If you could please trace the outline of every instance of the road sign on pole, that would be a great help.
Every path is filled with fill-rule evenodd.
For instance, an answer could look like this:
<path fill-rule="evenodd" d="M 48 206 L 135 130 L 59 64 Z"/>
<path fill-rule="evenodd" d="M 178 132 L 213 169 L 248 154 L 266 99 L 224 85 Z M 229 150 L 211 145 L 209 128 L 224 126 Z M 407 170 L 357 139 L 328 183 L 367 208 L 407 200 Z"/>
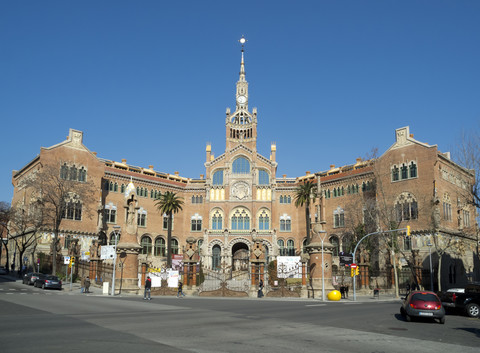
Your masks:
<path fill-rule="evenodd" d="M 352 269 L 356 269 L 357 268 L 357 264 L 351 264 L 350 266 Z"/>

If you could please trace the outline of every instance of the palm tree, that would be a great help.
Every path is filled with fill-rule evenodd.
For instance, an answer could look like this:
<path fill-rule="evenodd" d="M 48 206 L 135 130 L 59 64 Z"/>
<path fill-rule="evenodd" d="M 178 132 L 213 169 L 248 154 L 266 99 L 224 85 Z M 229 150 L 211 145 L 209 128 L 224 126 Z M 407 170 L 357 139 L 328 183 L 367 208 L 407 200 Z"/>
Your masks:
<path fill-rule="evenodd" d="M 167 192 L 158 196 L 155 204 L 162 215 L 166 214 L 168 218 L 167 229 L 167 268 L 172 268 L 172 258 L 171 239 L 173 214 L 177 213 L 181 210 L 184 203 L 181 197 L 178 197 L 176 193 L 168 191 Z"/>
<path fill-rule="evenodd" d="M 306 244 L 308 245 L 310 242 L 310 205 L 311 199 L 314 195 L 316 189 L 316 185 L 311 181 L 307 181 L 297 187 L 296 191 L 295 200 L 295 207 L 303 207 L 305 204 L 306 228 Z"/>

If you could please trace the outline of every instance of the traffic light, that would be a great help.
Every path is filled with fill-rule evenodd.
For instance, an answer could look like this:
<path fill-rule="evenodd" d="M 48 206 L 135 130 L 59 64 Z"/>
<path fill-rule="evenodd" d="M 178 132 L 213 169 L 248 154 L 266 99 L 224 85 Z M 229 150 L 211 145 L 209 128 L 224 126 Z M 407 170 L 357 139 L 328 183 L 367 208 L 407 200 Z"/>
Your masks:
<path fill-rule="evenodd" d="M 355 275 L 355 269 L 353 268 L 351 268 L 351 277 L 354 277 Z"/>
<path fill-rule="evenodd" d="M 358 266 L 355 270 L 355 275 L 358 276 L 359 276 L 359 270 Z"/>
<path fill-rule="evenodd" d="M 407 227 L 406 236 L 411 236 L 411 228 L 408 224 L 407 226 L 406 229 Z"/>
<path fill-rule="evenodd" d="M 72 268 L 75 264 L 75 259 L 72 255 L 70 263 L 70 265 Z"/>

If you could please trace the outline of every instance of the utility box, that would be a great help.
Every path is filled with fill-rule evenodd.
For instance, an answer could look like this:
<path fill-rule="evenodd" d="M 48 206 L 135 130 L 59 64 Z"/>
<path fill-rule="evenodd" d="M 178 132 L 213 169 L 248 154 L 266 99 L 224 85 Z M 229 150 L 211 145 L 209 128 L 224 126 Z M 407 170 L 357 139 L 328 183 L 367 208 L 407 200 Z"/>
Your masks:
<path fill-rule="evenodd" d="M 103 295 L 108 295 L 109 293 L 109 282 L 103 282 Z"/>

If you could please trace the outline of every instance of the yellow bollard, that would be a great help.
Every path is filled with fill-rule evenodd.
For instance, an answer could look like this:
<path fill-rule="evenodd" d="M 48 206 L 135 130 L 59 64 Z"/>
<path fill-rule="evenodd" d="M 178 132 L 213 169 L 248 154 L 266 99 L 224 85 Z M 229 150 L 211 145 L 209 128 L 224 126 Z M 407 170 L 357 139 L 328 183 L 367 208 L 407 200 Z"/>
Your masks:
<path fill-rule="evenodd" d="M 328 300 L 333 301 L 340 301 L 341 299 L 341 293 L 339 291 L 335 290 L 329 292 L 327 296 Z"/>

